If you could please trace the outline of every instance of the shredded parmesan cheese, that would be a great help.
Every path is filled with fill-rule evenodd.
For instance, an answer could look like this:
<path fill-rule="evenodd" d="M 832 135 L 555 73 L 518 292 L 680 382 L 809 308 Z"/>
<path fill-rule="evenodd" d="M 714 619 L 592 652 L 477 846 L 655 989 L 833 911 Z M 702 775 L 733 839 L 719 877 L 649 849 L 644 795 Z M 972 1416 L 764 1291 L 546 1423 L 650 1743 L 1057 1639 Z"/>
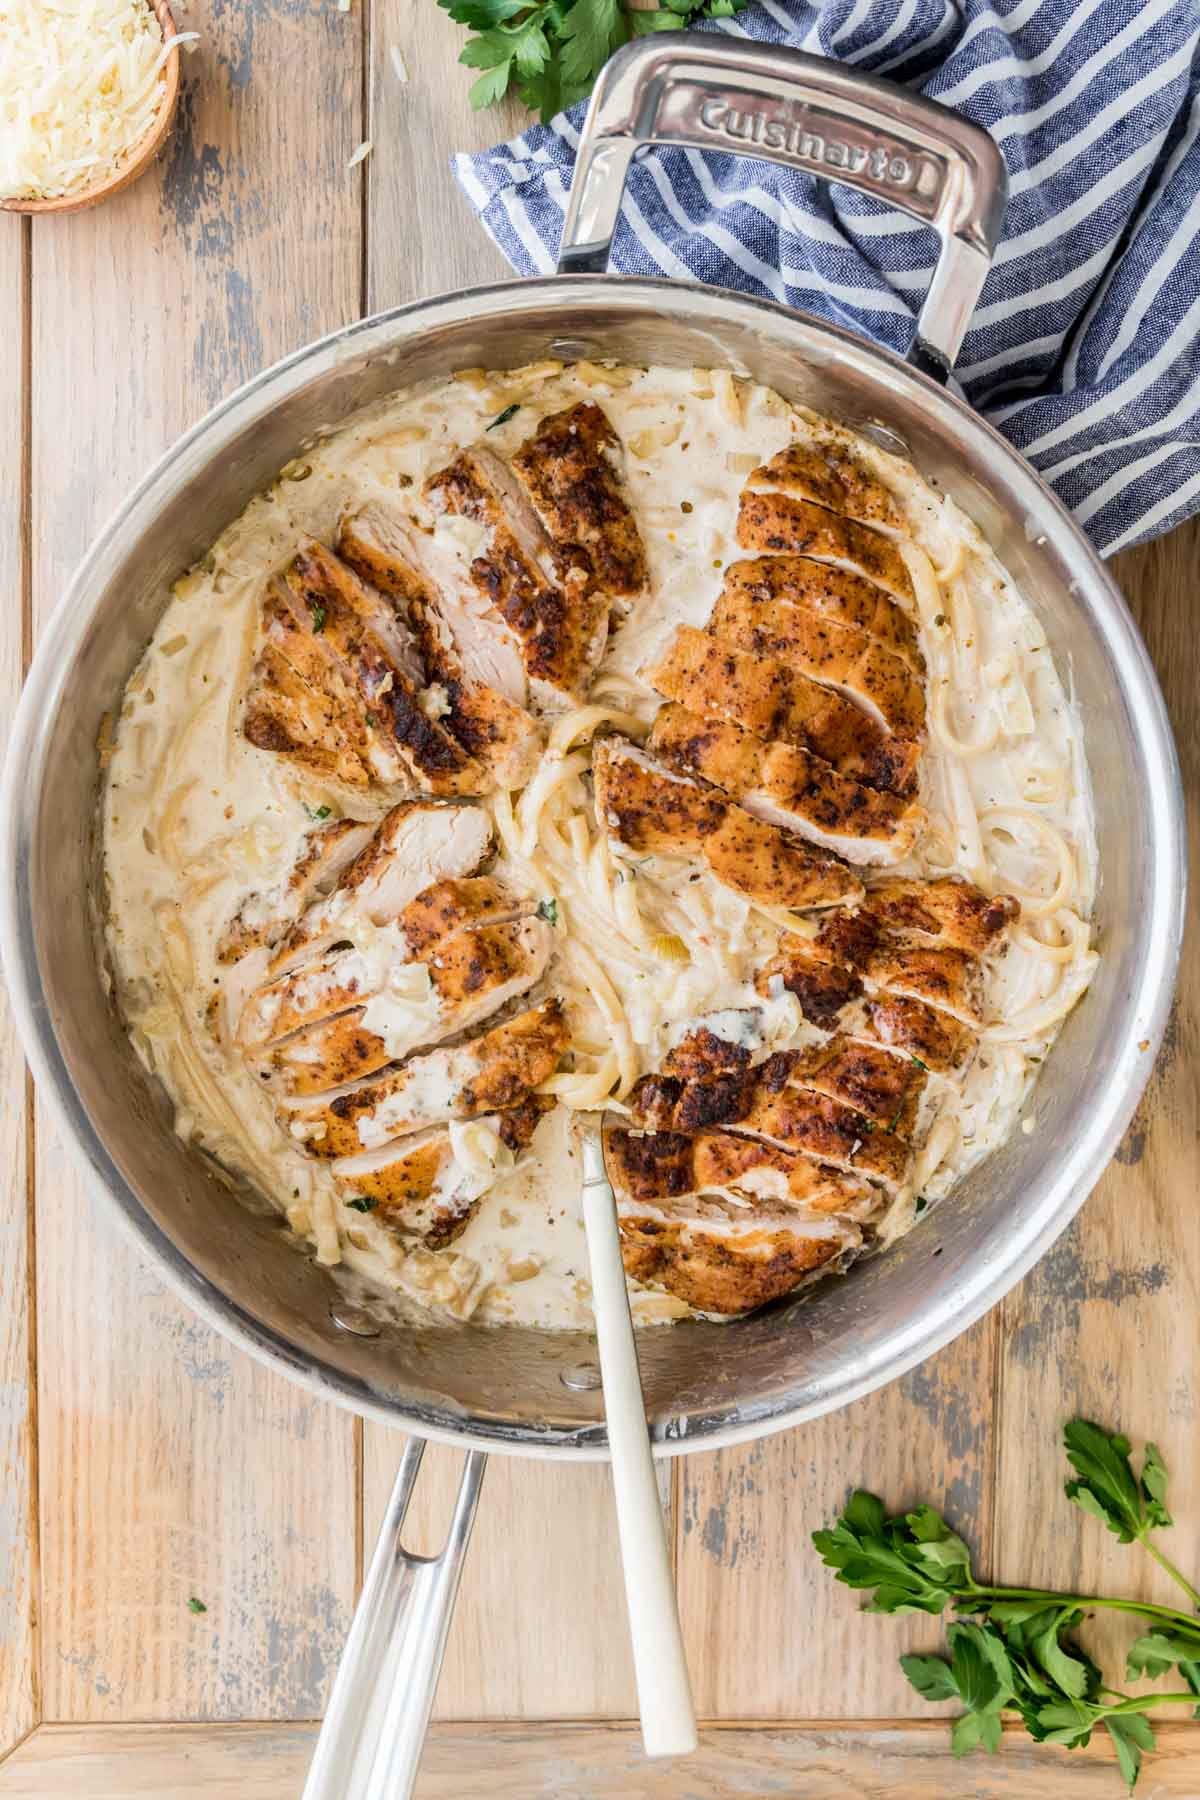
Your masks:
<path fill-rule="evenodd" d="M 0 197 L 30 199 L 64 197 L 103 183 L 119 173 L 153 125 L 166 89 L 161 73 L 173 46 L 198 40 L 198 32 L 178 34 L 165 42 L 157 18 L 147 0 L 75 0 L 60 9 L 42 0 L 9 0 L 0 13 Z"/>

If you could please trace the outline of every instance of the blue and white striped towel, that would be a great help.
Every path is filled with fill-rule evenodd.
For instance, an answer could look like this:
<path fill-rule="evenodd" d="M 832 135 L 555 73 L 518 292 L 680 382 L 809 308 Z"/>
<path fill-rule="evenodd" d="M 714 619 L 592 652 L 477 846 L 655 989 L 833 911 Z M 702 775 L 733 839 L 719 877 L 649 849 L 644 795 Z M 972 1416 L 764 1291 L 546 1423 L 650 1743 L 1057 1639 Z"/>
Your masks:
<path fill-rule="evenodd" d="M 889 76 L 954 108 L 990 131 L 1004 154 L 1012 184 L 1003 240 L 954 372 L 967 397 L 1031 459 L 1105 554 L 1165 531 L 1200 508 L 1200 3 L 1196 0 L 754 0 L 737 18 L 713 26 L 734 35 L 787 44 Z M 722 153 L 656 150 L 632 169 L 612 263 L 620 271 L 687 277 L 784 301 L 903 349 L 932 269 L 935 243 L 928 229 L 845 187 L 825 187 L 803 174 Z M 456 173 L 491 235 L 519 272 L 553 270 L 583 108 L 579 107 L 490 151 L 456 157 Z"/>

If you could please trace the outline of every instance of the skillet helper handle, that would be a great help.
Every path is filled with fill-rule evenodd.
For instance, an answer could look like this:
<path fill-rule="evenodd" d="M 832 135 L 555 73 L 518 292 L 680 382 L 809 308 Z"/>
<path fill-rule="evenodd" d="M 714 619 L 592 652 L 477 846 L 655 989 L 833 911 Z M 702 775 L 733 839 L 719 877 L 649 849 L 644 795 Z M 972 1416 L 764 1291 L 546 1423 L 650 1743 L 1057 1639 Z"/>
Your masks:
<path fill-rule="evenodd" d="M 426 1444 L 415 1437 L 407 1444 L 344 1650 L 303 1793 L 303 1800 L 407 1800 L 413 1791 L 462 1568 L 487 1459 L 482 1452 L 468 1452 L 445 1548 L 435 1557 L 417 1557 L 402 1544 L 403 1524 Z"/>
<path fill-rule="evenodd" d="M 614 1195 L 606 1175 L 598 1131 L 584 1136 L 582 1206 L 587 1241 L 614 1492 L 643 1742 L 647 1757 L 681 1756 L 697 1748 L 697 1731 L 661 1501 L 658 1492 L 623 1265 Z"/>
<path fill-rule="evenodd" d="M 562 275 L 606 271 L 630 162 L 647 146 L 664 144 L 744 154 L 853 187 L 933 227 L 942 246 L 906 358 L 925 372 L 943 381 L 958 353 L 998 241 L 1007 193 L 1007 175 L 1001 154 L 988 134 L 935 102 L 828 60 L 781 47 L 698 34 L 668 34 L 632 41 L 611 57 L 598 78 L 582 131 L 557 263 Z"/>

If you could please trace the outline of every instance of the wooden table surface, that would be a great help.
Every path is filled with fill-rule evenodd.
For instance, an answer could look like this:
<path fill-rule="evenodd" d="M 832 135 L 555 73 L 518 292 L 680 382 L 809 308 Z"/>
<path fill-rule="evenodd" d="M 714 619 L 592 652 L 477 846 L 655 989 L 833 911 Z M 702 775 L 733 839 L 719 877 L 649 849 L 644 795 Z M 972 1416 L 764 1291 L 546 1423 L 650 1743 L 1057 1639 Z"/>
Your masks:
<path fill-rule="evenodd" d="M 943 1502 L 995 1576 L 1172 1597 L 1164 1577 L 1062 1499 L 1058 1429 L 1075 1412 L 1157 1439 L 1172 1470 L 1178 1562 L 1200 1566 L 1200 1444 L 1196 1360 L 1200 1257 L 1197 1101 L 1200 961 L 1192 944 L 1176 1009 L 1146 1097 L 1113 1166 L 1073 1227 L 1004 1303 L 931 1362 L 839 1415 L 747 1447 L 678 1460 L 669 1471 L 679 1591 L 704 1738 L 700 1754 L 675 1768 L 640 1764 L 607 1474 L 599 1469 L 493 1460 L 450 1640 L 421 1795 L 599 1796 L 1092 1796 L 1121 1792 L 1106 1743 L 1071 1755 L 1010 1736 L 998 1756 L 951 1763 L 945 1729 L 899 1674 L 897 1653 L 937 1643 L 938 1624 L 866 1617 L 818 1564 L 807 1538 L 862 1481 L 896 1504 L 924 1496 Z M 0 1052 L 0 1797 L 199 1795 L 269 1800 L 296 1795 L 402 1439 L 316 1401 L 233 1350 L 166 1292 L 78 1181 L 27 1081 L 8 1025 Z M 448 152 L 500 136 L 509 119 L 469 113 L 457 28 L 425 0 L 202 0 L 179 14 L 202 42 L 186 59 L 178 128 L 159 167 L 107 207 L 71 218 L 0 222 L 0 703 L 9 716 L 32 645 L 97 528 L 149 464 L 208 407 L 278 356 L 367 312 L 506 272 L 451 179 Z M 1193 820 L 1200 787 L 1200 639 L 1194 610 L 1200 531 L 1193 527 L 1119 559 L 1117 573 L 1145 631 L 1175 721 Z M 1148 1795 L 1200 1796 L 1200 1737 L 1171 1725 L 1143 1781 Z M 435 1448 L 422 1489 L 423 1528 L 436 1533 L 460 1458 Z M 1119 1668 L 1122 1632 L 1088 1627 Z M 375 144 L 366 165 L 346 167 L 363 138 Z"/>

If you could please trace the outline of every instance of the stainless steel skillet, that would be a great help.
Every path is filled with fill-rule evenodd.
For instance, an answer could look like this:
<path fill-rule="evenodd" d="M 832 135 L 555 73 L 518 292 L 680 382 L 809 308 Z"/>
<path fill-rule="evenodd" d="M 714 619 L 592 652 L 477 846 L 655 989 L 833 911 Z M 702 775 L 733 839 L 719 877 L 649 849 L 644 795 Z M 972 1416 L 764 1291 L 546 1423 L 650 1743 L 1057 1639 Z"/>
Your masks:
<path fill-rule="evenodd" d="M 1184 900 L 1183 811 L 1178 770 L 1158 687 L 1125 605 L 1078 528 L 1016 451 L 938 384 L 956 352 L 986 272 L 1002 209 L 1003 168 L 985 136 L 908 93 L 796 54 L 711 37 L 647 39 L 617 56 L 599 83 L 581 146 L 558 278 L 470 290 L 380 315 L 306 348 L 239 391 L 184 437 L 131 496 L 91 550 L 43 639 L 14 729 L 4 797 L 0 940 L 25 1048 L 67 1143 L 160 1272 L 218 1329 L 320 1393 L 414 1432 L 354 1635 L 366 1659 L 341 1682 L 310 1794 L 385 1797 L 408 1792 L 486 1451 L 603 1459 L 606 1452 L 587 1339 L 575 1334 L 454 1327 L 417 1315 L 379 1323 L 295 1250 L 277 1215 L 250 1194 L 237 1206 L 209 1164 L 174 1138 L 164 1097 L 144 1075 L 109 1005 L 95 951 L 97 734 L 154 626 L 170 580 L 201 552 L 306 439 L 388 392 L 466 366 L 510 367 L 549 355 L 731 368 L 857 426 L 879 421 L 980 525 L 1035 608 L 1078 699 L 1095 787 L 1102 879 L 1097 913 L 1103 964 L 1041 1076 L 1034 1136 L 1018 1135 L 895 1250 L 805 1300 L 723 1329 L 694 1321 L 647 1337 L 641 1351 L 649 1417 L 662 1454 L 712 1447 L 780 1429 L 842 1405 L 905 1371 L 966 1327 L 1006 1292 L 1063 1229 L 1108 1161 L 1148 1075 L 1173 988 Z M 908 363 L 810 317 L 717 290 L 603 273 L 628 161 L 647 143 L 745 149 L 858 187 L 934 225 L 943 246 Z M 399 1547 L 404 1508 L 426 1436 L 458 1442 L 470 1453 L 447 1552 L 423 1564 Z"/>

